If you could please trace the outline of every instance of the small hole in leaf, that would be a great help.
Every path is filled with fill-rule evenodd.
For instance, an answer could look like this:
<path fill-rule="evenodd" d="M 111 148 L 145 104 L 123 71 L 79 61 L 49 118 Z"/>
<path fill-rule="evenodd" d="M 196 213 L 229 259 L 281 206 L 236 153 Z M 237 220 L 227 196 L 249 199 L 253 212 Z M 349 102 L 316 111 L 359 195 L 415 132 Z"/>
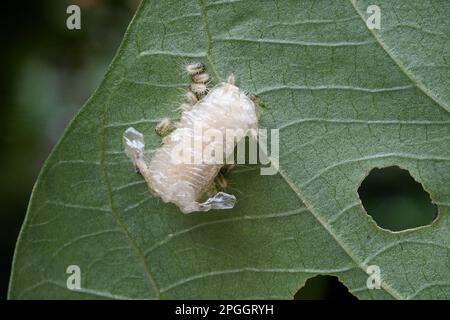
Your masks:
<path fill-rule="evenodd" d="M 351 294 L 345 286 L 340 282 L 336 276 L 323 275 L 319 275 L 312 278 L 308 279 L 303 287 L 295 294 L 294 299 L 297 300 L 357 300 L 357 298 Z"/>
<path fill-rule="evenodd" d="M 431 201 L 430 195 L 423 189 L 422 185 L 413 179 L 409 172 L 396 166 L 393 166 L 380 169 L 376 168 L 372 170 L 362 183 L 358 190 L 359 196 L 366 211 L 375 221 L 379 227 L 393 231 L 399 231 L 418 227 L 431 224 L 437 218 L 438 210 L 436 206 Z"/>

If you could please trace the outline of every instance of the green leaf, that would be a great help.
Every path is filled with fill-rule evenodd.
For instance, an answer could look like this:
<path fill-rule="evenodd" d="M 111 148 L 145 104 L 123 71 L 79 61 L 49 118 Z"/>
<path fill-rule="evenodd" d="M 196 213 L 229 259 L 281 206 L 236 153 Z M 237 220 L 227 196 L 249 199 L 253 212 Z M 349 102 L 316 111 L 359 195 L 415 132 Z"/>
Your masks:
<path fill-rule="evenodd" d="M 318 274 L 336 275 L 358 298 L 450 298 L 450 147 L 449 85 L 450 37 L 450 3 L 446 1 L 376 1 L 381 10 L 381 30 L 368 30 L 366 7 L 373 1 L 171 1 L 143 1 L 126 34 L 124 40 L 101 85 L 73 121 L 46 163 L 36 184 L 16 250 L 8 298 L 291 298 L 307 279 Z M 158 118 L 180 116 L 175 110 L 181 101 L 180 89 L 188 86 L 189 79 L 180 71 L 183 63 L 203 60 L 216 83 L 234 72 L 242 89 L 258 94 L 266 108 L 260 123 L 263 128 L 280 128 L 280 172 L 273 176 L 261 176 L 257 167 L 240 168 L 233 172 L 229 182 L 239 201 L 233 210 L 184 215 L 173 205 L 163 203 L 150 195 L 142 177 L 135 174 L 122 149 L 121 136 L 126 127 L 133 126 L 144 133 L 149 148 L 157 148 L 161 141 L 153 131 Z M 372 168 L 397 165 L 408 170 L 425 188 L 439 208 L 439 219 L 431 225 L 401 232 L 392 232 L 379 228 L 365 212 L 357 193 L 358 186 Z M 66 288 L 66 270 L 69 265 L 80 265 L 82 290 L 72 291 Z M 380 266 L 382 289 L 368 290 L 366 269 L 370 265 Z"/>

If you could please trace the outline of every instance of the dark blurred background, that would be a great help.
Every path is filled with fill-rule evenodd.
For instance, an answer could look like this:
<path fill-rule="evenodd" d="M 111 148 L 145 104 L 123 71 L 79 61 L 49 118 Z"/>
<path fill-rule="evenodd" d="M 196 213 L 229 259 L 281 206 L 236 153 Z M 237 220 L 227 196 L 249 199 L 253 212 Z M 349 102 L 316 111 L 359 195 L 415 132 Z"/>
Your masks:
<path fill-rule="evenodd" d="M 2 132 L 0 139 L 0 206 L 0 299 L 6 298 L 7 289 L 15 243 L 26 211 L 29 198 L 40 168 L 70 120 L 89 97 L 100 82 L 119 45 L 128 24 L 138 6 L 139 0 L 80 0 L 76 1 L 50 0 L 35 1 L 4 1 L 1 5 L 1 36 L 2 48 L 0 52 L 2 67 L 0 74 L 0 120 Z M 381 226 L 394 230 L 402 229 L 430 223 L 436 215 L 436 208 L 430 204 L 429 196 L 409 177 L 408 173 L 397 168 L 391 168 L 384 171 L 377 171 L 361 185 L 360 194 L 367 209 Z M 307 286 L 297 293 L 296 299 L 353 299 L 346 289 L 335 277 L 319 276 L 307 281 Z M 81 7 L 81 30 L 70 30 L 66 29 L 67 7 L 72 3 Z"/>

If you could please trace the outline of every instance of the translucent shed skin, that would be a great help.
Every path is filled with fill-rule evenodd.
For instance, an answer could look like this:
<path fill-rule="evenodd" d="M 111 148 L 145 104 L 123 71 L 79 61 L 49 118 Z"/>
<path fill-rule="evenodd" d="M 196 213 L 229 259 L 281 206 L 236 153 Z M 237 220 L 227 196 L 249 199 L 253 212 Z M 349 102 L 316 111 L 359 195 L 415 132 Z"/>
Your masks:
<path fill-rule="evenodd" d="M 150 189 L 164 201 L 176 204 L 183 213 L 188 213 L 213 209 L 228 209 L 233 208 L 236 200 L 235 196 L 222 192 L 211 194 L 214 187 L 214 180 L 224 163 L 213 163 L 214 155 L 209 151 L 215 147 L 219 147 L 225 159 L 233 153 L 237 140 L 233 143 L 225 143 L 225 138 L 228 130 L 240 130 L 246 135 L 250 132 L 256 132 L 258 128 L 258 113 L 254 102 L 237 87 L 230 83 L 221 83 L 215 87 L 202 99 L 195 104 L 191 110 L 183 112 L 181 118 L 174 131 L 163 139 L 163 145 L 156 150 L 149 162 L 144 156 L 144 143 L 142 134 L 132 128 L 128 128 L 124 134 L 124 141 L 125 151 L 145 179 Z M 181 146 L 187 154 L 192 155 L 190 163 L 179 159 L 177 151 Z M 224 140 L 214 139 L 205 135 L 209 128 L 216 132 L 220 132 Z M 202 202 L 208 192 L 211 197 Z M 198 130 L 200 126 L 202 130 Z"/>

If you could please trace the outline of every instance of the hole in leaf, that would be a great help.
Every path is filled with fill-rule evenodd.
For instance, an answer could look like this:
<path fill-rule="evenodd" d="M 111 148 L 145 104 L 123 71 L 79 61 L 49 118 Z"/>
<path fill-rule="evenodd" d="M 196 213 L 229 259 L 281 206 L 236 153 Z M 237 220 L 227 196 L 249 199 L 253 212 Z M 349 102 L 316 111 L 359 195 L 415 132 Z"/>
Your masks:
<path fill-rule="evenodd" d="M 303 287 L 295 294 L 294 299 L 297 300 L 357 300 L 357 298 L 351 294 L 345 286 L 340 282 L 336 276 L 323 275 L 319 275 L 312 278 L 308 279 Z"/>
<path fill-rule="evenodd" d="M 364 180 L 358 190 L 359 196 L 366 211 L 375 221 L 379 227 L 393 231 L 399 231 L 418 227 L 431 224 L 437 218 L 438 212 L 437 206 L 432 203 L 430 196 L 423 188 L 421 184 L 414 180 L 408 171 L 395 166 L 378 169 L 380 168 L 374 168 Z"/>

